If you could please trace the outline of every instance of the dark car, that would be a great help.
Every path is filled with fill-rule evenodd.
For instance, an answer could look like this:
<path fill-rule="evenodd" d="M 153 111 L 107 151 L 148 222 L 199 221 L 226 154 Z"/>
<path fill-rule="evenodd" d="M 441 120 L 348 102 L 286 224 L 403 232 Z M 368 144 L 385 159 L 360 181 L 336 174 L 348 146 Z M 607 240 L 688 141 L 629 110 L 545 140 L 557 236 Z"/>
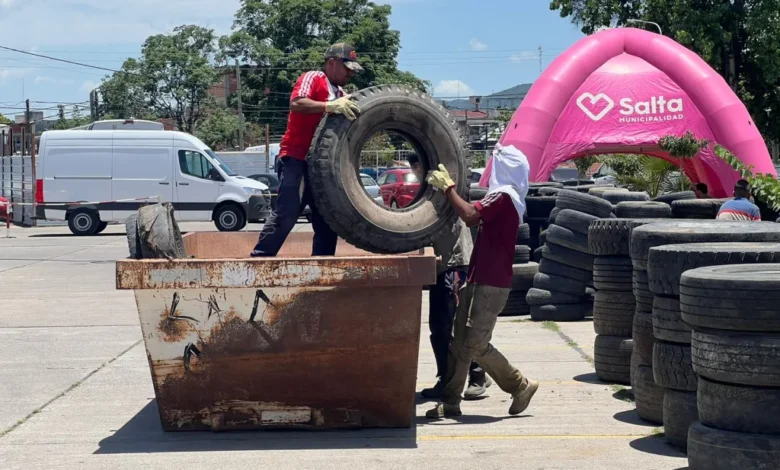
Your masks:
<path fill-rule="evenodd" d="M 262 173 L 258 174 L 254 174 L 247 177 L 267 185 L 272 195 L 271 200 L 272 209 L 276 209 L 276 201 L 277 201 L 280 183 L 278 176 L 274 173 Z M 302 213 L 301 216 L 306 218 L 310 223 L 311 219 L 311 210 L 307 204 Z"/>

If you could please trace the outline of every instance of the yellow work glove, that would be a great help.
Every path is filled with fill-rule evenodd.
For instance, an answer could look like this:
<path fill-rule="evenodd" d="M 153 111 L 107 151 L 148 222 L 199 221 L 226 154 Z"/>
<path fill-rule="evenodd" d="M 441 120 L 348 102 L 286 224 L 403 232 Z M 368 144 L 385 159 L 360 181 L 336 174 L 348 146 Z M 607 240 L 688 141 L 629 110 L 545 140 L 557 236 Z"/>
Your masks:
<path fill-rule="evenodd" d="M 326 112 L 331 113 L 342 114 L 351 121 L 356 120 L 356 115 L 361 111 L 358 104 L 350 100 L 351 95 L 345 95 L 345 96 L 326 103 Z"/>
<path fill-rule="evenodd" d="M 427 179 L 428 183 L 438 189 L 444 191 L 450 187 L 455 186 L 455 182 L 451 178 L 444 165 L 440 164 L 438 166 L 438 170 L 430 172 L 430 173 Z"/>

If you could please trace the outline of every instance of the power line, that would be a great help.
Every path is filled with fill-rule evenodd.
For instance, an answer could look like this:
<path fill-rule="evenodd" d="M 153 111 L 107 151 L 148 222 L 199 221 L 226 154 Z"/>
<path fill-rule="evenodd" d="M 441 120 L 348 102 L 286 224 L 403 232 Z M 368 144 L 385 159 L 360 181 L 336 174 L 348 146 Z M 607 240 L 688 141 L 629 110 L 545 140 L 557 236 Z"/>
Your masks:
<path fill-rule="evenodd" d="M 71 64 L 93 69 L 107 71 L 115 73 L 131 73 L 114 69 L 86 64 L 82 63 L 54 57 L 30 52 L 4 46 L 0 45 L 0 49 L 6 50 L 23 54 L 42 58 L 59 62 Z"/>

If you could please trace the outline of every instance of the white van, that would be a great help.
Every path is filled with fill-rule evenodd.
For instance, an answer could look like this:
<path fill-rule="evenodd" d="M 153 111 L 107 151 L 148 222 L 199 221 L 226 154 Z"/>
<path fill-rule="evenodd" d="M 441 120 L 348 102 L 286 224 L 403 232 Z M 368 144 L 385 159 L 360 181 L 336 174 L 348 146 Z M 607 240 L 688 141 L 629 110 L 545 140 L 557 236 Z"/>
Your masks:
<path fill-rule="evenodd" d="M 115 130 L 63 130 L 44 132 L 40 139 L 36 187 L 37 217 L 49 220 L 67 220 L 70 230 L 76 235 L 92 235 L 101 232 L 109 222 L 122 222 L 141 206 L 159 199 L 131 201 L 127 199 L 159 197 L 160 202 L 172 202 L 178 221 L 213 221 L 220 231 L 238 231 L 248 223 L 264 219 L 270 215 L 270 191 L 264 184 L 235 174 L 216 154 L 197 138 L 186 133 L 171 131 Z"/>

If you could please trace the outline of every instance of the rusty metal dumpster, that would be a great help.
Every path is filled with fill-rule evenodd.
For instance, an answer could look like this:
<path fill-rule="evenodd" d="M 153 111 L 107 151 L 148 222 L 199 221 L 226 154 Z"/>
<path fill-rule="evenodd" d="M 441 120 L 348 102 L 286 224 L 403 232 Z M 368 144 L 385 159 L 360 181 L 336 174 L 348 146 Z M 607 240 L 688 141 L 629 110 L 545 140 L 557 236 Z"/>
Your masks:
<path fill-rule="evenodd" d="M 117 288 L 134 291 L 161 421 L 166 431 L 278 428 L 304 428 L 311 429 L 412 426 L 419 345 L 422 286 L 435 283 L 435 258 L 431 250 L 394 256 L 376 255 L 356 249 L 341 240 L 335 257 L 309 257 L 312 233 L 291 233 L 278 258 L 246 259 L 256 240 L 256 233 L 188 233 L 184 238 L 189 260 L 123 260 L 116 263 Z"/>

